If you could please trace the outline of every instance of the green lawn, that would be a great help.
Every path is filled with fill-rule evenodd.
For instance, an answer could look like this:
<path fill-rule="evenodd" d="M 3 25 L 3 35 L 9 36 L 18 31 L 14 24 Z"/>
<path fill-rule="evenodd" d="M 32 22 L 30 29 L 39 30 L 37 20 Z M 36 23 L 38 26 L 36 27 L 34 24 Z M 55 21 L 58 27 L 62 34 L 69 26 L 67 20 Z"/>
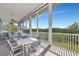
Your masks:
<path fill-rule="evenodd" d="M 69 43 L 65 43 L 57 42 L 53 42 L 53 44 L 58 46 L 63 47 L 72 51 L 79 52 L 79 46 L 73 44 L 69 45 Z"/>

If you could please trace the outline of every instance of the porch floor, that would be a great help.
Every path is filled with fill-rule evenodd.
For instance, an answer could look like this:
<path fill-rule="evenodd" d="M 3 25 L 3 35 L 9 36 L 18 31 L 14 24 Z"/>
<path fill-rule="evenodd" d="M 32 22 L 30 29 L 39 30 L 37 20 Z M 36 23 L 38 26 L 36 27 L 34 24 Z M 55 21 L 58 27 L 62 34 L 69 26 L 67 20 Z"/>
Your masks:
<path fill-rule="evenodd" d="M 1 39 L 0 42 L 0 56 L 8 56 L 9 54 L 9 50 L 7 46 L 6 41 Z"/>
<path fill-rule="evenodd" d="M 53 45 L 49 46 L 51 45 L 44 42 L 41 42 L 41 43 L 36 53 L 35 53 L 29 56 L 79 56 L 79 53 L 73 52 L 60 47 Z M 7 44 L 5 40 L 0 40 L 0 56 L 8 56 L 9 54 L 9 47 L 8 49 Z"/>

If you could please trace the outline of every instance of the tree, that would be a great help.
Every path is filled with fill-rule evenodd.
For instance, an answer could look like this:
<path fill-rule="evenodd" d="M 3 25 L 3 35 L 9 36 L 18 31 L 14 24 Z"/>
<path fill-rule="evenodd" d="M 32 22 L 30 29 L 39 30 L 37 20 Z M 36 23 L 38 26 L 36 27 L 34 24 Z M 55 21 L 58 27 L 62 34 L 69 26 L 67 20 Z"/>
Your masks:
<path fill-rule="evenodd" d="M 68 26 L 67 29 L 70 33 L 79 33 L 79 27 L 78 22 L 74 22 L 74 23 Z"/>
<path fill-rule="evenodd" d="M 9 23 L 11 24 L 6 24 L 5 27 L 6 30 L 12 32 L 16 32 L 17 30 L 17 26 L 14 25 L 14 23 Z"/>
<path fill-rule="evenodd" d="M 73 24 L 68 26 L 67 28 L 70 29 L 78 29 L 78 24 L 79 23 L 75 22 Z"/>

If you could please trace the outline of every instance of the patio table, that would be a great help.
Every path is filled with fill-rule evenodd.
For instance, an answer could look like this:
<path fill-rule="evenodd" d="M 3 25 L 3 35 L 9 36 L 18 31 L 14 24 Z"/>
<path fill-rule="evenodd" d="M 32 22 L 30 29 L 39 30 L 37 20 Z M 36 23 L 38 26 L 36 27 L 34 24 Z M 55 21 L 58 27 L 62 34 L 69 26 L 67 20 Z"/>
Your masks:
<path fill-rule="evenodd" d="M 27 39 L 25 40 L 17 40 L 17 44 L 21 46 L 23 46 L 23 57 L 25 54 L 25 50 L 24 49 L 25 45 L 29 45 L 35 41 L 33 40 Z"/>

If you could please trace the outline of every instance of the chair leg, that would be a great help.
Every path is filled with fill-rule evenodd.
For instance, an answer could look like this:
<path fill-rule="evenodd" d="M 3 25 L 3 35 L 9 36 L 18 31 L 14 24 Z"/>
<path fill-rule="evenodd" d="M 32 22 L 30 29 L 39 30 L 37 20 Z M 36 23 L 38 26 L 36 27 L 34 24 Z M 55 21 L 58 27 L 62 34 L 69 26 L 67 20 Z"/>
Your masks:
<path fill-rule="evenodd" d="M 8 56 L 10 56 L 12 52 L 11 50 Z"/>

